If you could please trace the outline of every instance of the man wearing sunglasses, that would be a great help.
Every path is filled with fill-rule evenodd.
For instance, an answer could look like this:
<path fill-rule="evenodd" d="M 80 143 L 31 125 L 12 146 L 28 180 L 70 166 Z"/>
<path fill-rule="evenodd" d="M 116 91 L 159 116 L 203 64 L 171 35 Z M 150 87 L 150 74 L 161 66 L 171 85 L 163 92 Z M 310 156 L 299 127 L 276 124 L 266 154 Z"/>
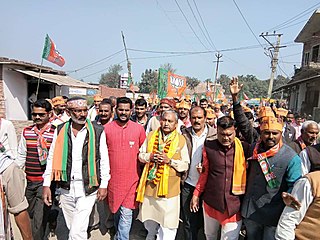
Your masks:
<path fill-rule="evenodd" d="M 48 206 L 44 205 L 42 198 L 42 190 L 43 178 L 42 176 L 45 170 L 48 154 L 53 138 L 55 127 L 50 122 L 52 107 L 48 100 L 40 99 L 34 103 L 32 111 L 32 119 L 34 124 L 25 128 L 22 133 L 18 149 L 18 155 L 17 162 L 20 167 L 25 167 L 27 183 L 25 195 L 29 204 L 28 212 L 31 220 L 32 231 L 34 240 L 43 239 L 47 222 L 48 215 L 50 210 Z"/>

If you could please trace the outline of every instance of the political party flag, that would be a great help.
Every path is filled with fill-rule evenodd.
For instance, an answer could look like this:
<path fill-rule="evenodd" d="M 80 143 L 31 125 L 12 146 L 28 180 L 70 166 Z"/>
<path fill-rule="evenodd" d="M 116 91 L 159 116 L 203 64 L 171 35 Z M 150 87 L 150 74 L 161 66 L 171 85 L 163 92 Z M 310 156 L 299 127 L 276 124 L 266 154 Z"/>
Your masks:
<path fill-rule="evenodd" d="M 162 68 L 159 68 L 158 75 L 158 81 L 157 94 L 159 98 L 160 99 L 165 98 L 167 95 L 167 87 L 168 71 Z"/>
<path fill-rule="evenodd" d="M 172 73 L 170 71 L 168 72 L 167 91 L 167 97 L 178 97 L 180 98 L 184 93 L 186 89 L 186 79 L 184 76 L 180 76 Z"/>
<path fill-rule="evenodd" d="M 216 99 L 221 100 L 222 100 L 226 97 L 225 96 L 223 92 L 223 90 L 224 89 L 221 88 L 217 89 L 216 98 Z"/>
<path fill-rule="evenodd" d="M 60 54 L 56 48 L 55 44 L 54 43 L 47 34 L 45 40 L 45 44 L 43 49 L 42 58 L 55 64 L 56 64 L 61 67 L 65 64 L 65 60 L 64 59 Z"/>

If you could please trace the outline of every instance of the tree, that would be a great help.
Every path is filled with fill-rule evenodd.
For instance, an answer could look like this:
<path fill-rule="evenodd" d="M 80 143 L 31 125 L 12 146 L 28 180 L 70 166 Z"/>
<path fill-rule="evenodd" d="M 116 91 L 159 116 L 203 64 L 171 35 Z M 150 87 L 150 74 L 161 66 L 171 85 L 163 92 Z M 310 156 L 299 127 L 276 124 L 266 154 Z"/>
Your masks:
<path fill-rule="evenodd" d="M 273 91 L 277 89 L 282 86 L 286 85 L 290 80 L 290 78 L 282 76 L 283 75 L 278 75 L 274 81 L 273 90 Z M 279 92 L 275 92 L 277 93 L 272 94 L 272 98 L 280 99 L 281 97 L 281 91 Z M 288 93 L 284 93 L 283 98 L 287 98 L 288 97 Z M 267 80 L 268 85 L 269 87 L 269 84 L 270 80 Z"/>
<path fill-rule="evenodd" d="M 160 64 L 160 68 L 162 68 L 166 70 L 172 72 L 170 73 L 175 73 L 177 69 L 174 69 L 171 63 L 166 63 L 161 65 Z"/>
<path fill-rule="evenodd" d="M 117 64 L 113 65 L 112 65 L 108 68 L 108 72 L 101 75 L 101 77 L 99 83 L 103 85 L 107 85 L 109 87 L 113 88 L 117 88 L 119 87 L 120 73 L 123 69 L 121 65 Z"/>
<path fill-rule="evenodd" d="M 219 78 L 217 80 L 218 83 L 222 85 L 223 89 L 225 90 L 225 94 L 230 94 L 229 85 L 230 81 L 231 83 L 231 78 L 228 76 L 224 74 L 221 74 Z"/>
<path fill-rule="evenodd" d="M 158 77 L 157 72 L 151 69 L 146 69 L 144 73 L 142 73 L 141 78 L 141 82 L 140 80 L 139 86 L 140 92 L 145 93 L 150 93 L 156 91 L 157 91 L 157 86 L 158 82 L 157 75 Z"/>
<path fill-rule="evenodd" d="M 196 87 L 200 84 L 200 80 L 198 80 L 198 79 L 194 77 L 190 77 L 186 76 L 186 82 L 187 86 L 189 89 L 194 91 Z"/>

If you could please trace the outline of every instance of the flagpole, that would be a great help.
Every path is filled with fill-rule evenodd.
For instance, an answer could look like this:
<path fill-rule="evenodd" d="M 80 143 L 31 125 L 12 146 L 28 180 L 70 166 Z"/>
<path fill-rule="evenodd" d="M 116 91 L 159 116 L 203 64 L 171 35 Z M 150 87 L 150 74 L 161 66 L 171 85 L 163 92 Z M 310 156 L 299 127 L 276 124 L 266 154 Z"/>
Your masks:
<path fill-rule="evenodd" d="M 43 63 L 43 58 L 40 59 L 42 59 L 41 62 L 41 67 L 40 68 L 38 80 L 36 92 L 36 99 L 38 99 L 38 95 L 40 82 L 41 74 Z"/>

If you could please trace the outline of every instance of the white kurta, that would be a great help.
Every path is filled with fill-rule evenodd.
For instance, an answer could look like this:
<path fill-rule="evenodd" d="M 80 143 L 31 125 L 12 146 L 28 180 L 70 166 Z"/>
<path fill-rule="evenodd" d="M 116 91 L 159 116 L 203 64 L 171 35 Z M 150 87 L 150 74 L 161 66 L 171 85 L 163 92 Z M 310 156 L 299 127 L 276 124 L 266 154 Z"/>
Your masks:
<path fill-rule="evenodd" d="M 170 198 L 156 198 L 148 196 L 144 196 L 144 200 L 140 207 L 138 219 L 143 222 L 147 220 L 152 220 L 158 223 L 163 227 L 173 229 L 178 228 L 179 221 L 180 203 L 180 195 Z M 186 143 L 181 150 L 181 160 L 172 160 L 171 167 L 173 167 L 176 171 L 180 172 L 187 171 L 190 161 Z M 147 138 L 140 149 L 139 160 L 144 163 L 149 161 L 150 153 L 146 153 L 147 147 Z"/>

